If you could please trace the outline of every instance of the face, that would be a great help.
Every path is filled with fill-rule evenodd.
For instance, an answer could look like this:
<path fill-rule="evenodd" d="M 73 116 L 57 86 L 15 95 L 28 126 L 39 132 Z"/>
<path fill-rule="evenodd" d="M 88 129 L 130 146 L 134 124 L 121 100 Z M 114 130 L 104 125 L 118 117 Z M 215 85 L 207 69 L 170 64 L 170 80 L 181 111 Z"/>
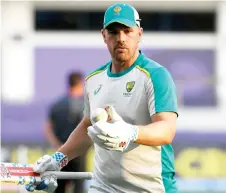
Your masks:
<path fill-rule="evenodd" d="M 113 59 L 120 62 L 124 62 L 129 60 L 134 56 L 136 51 L 138 50 L 138 46 L 140 39 L 142 35 L 142 28 L 136 27 L 128 27 L 124 25 L 117 23 L 113 23 L 106 28 L 108 29 L 103 29 L 102 32 L 103 37 L 104 41 L 107 45 L 109 51 Z"/>

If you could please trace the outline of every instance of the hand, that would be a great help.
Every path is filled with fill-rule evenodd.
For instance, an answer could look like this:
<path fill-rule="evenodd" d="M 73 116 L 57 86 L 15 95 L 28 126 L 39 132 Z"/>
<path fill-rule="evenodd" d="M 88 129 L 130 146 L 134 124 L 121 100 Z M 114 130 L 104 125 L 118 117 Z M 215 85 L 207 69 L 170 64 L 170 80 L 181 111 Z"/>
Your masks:
<path fill-rule="evenodd" d="M 95 111 L 92 112 L 91 117 L 91 121 L 92 125 L 93 125 L 98 122 L 107 122 L 108 120 L 108 115 L 106 110 L 102 108 L 96 108 Z M 90 127 L 88 127 L 88 134 L 90 138 L 91 138 L 93 142 L 106 149 L 104 145 L 102 145 L 102 140 L 101 140 L 96 136 L 99 134 L 94 128 Z"/>
<path fill-rule="evenodd" d="M 101 147 L 105 149 L 110 150 L 125 151 L 128 147 L 130 143 L 135 141 L 137 139 L 139 130 L 137 126 L 126 123 L 118 114 L 112 106 L 109 106 L 104 109 L 107 111 L 109 118 L 109 122 L 99 121 L 95 123 L 91 126 L 88 129 L 88 134 L 93 141 L 95 143 Z"/>
<path fill-rule="evenodd" d="M 57 177 L 54 175 L 43 175 L 42 173 L 46 171 L 60 171 L 63 167 L 67 165 L 68 161 L 67 156 L 60 152 L 57 152 L 52 155 L 53 156 L 45 155 L 38 160 L 37 161 L 34 166 L 34 172 L 42 174 L 41 175 L 41 180 L 42 180 L 40 184 L 36 184 L 35 182 L 28 184 L 25 186 L 26 190 L 30 191 L 31 192 L 35 190 L 41 190 L 50 193 L 54 191 L 57 187 L 58 186 L 57 181 Z"/>
<path fill-rule="evenodd" d="M 109 150 L 108 146 L 105 145 L 103 141 L 103 140 L 98 137 L 101 133 L 103 133 L 103 131 L 102 131 L 98 128 L 96 127 L 97 123 L 99 125 L 107 123 L 105 122 L 100 121 L 93 124 L 93 125 L 88 127 L 88 135 L 93 142 L 99 146 L 107 150 Z M 106 125 L 102 126 L 105 127 L 105 126 Z"/>
<path fill-rule="evenodd" d="M 91 119 L 91 123 L 93 124 L 99 121 L 102 121 L 107 122 L 108 120 L 108 115 L 105 109 L 101 108 L 96 108 L 94 112 L 92 112 Z"/>

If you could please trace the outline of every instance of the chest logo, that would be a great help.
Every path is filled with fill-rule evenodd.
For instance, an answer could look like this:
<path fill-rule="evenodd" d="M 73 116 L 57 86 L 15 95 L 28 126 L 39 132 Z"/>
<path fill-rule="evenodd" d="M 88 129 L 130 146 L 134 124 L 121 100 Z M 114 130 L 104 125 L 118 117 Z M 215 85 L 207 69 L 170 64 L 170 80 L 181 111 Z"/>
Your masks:
<path fill-rule="evenodd" d="M 126 87 L 127 92 L 131 92 L 134 87 L 135 83 L 135 81 L 129 81 L 131 82 L 127 82 Z"/>
<path fill-rule="evenodd" d="M 132 91 L 135 85 L 135 81 L 129 81 L 131 82 L 127 82 L 126 85 L 126 91 L 128 91 L 123 93 L 124 97 L 131 97 L 132 95 L 131 91 Z"/>
<path fill-rule="evenodd" d="M 97 89 L 94 90 L 94 95 L 97 95 L 101 89 L 102 87 L 101 83 L 97 88 Z"/>

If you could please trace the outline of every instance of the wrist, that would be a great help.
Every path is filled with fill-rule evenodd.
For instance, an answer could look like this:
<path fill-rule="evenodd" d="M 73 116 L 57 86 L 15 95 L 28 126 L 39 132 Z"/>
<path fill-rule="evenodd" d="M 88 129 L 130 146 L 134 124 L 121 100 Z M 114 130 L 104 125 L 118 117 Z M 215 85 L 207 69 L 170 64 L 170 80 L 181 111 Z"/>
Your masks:
<path fill-rule="evenodd" d="M 131 125 L 132 132 L 130 133 L 132 133 L 131 137 L 131 141 L 134 142 L 137 140 L 139 133 L 139 127 L 135 125 Z"/>
<path fill-rule="evenodd" d="M 64 153 L 59 152 L 55 152 L 52 156 L 52 157 L 57 163 L 60 169 L 61 169 L 68 164 L 68 159 L 67 155 L 62 154 Z"/>

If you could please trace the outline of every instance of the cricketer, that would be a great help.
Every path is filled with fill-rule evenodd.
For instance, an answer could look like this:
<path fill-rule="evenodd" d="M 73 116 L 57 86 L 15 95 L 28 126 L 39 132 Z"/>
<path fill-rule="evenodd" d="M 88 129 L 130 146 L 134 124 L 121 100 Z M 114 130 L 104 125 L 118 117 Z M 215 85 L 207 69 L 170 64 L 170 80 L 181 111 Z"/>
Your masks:
<path fill-rule="evenodd" d="M 94 144 L 95 155 L 94 158 L 94 179 L 89 189 L 89 193 L 177 193 L 174 164 L 174 152 L 171 144 L 174 138 L 176 130 L 176 123 L 178 115 L 177 110 L 177 103 L 176 88 L 173 80 L 169 72 L 161 65 L 145 56 L 139 47 L 143 32 L 139 15 L 135 8 L 128 4 L 122 4 L 118 3 L 108 7 L 105 12 L 102 33 L 103 39 L 111 55 L 111 61 L 92 72 L 86 79 L 84 89 L 85 93 L 84 118 L 70 136 L 66 143 L 59 148 L 57 152 L 52 155 L 45 155 L 38 160 L 34 167 L 34 171 L 42 174 L 45 171 L 60 171 L 68 162 L 68 161 L 83 154 Z M 52 175 L 42 176 L 42 182 L 39 184 L 26 184 L 27 191 L 39 190 L 43 190 L 50 193 L 56 189 L 57 185 L 56 176 Z M 96 119 L 92 121 L 93 114 L 97 108 L 106 110 L 107 116 L 99 116 L 104 118 Z"/>

